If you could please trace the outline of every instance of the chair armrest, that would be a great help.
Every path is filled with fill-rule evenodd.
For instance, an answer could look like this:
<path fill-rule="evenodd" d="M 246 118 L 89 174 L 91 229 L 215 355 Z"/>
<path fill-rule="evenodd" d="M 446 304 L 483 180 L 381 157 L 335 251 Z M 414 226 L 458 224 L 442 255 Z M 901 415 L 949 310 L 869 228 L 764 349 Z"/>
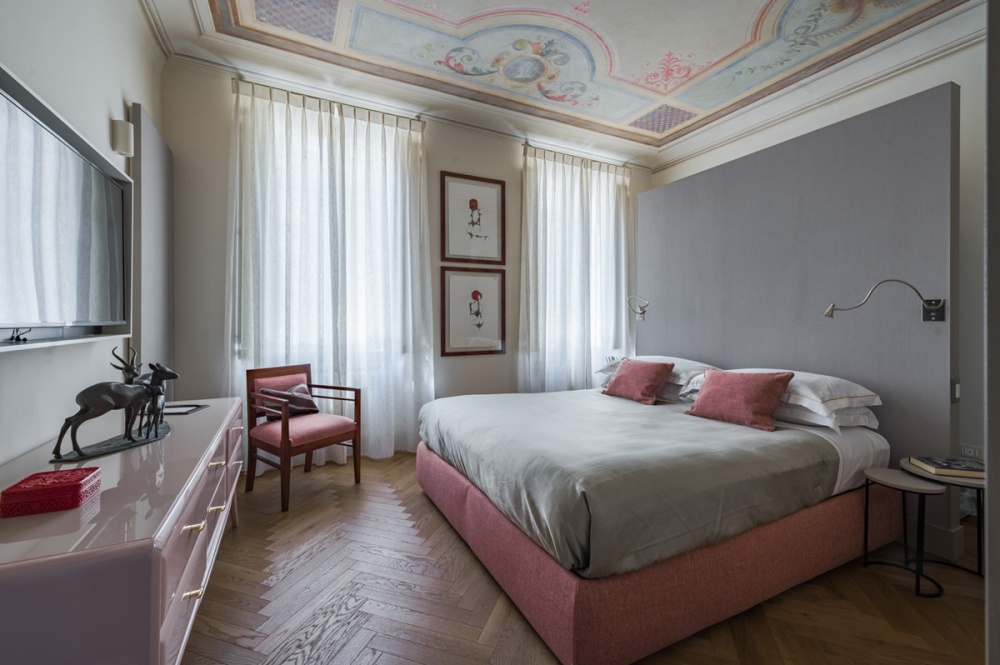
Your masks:
<path fill-rule="evenodd" d="M 256 392 L 251 392 L 250 396 L 261 402 L 253 405 L 254 410 L 278 416 L 286 423 L 289 416 L 289 401 L 285 399 Z M 273 406 L 269 406 L 263 402 L 273 402 L 279 405 L 277 408 Z"/>
<path fill-rule="evenodd" d="M 336 400 L 341 401 L 351 401 L 358 403 L 360 399 L 361 388 L 310 383 L 307 385 L 310 390 L 311 395 L 315 398 Z M 353 393 L 353 397 L 319 394 L 312 394 L 313 389 L 331 390 L 346 393 Z"/>
<path fill-rule="evenodd" d="M 337 386 L 321 384 L 311 383 L 307 384 L 310 389 L 315 388 L 333 390 L 341 391 L 346 392 L 352 392 L 356 394 L 360 393 L 360 388 L 349 387 L 343 386 Z"/>
<path fill-rule="evenodd" d="M 322 389 L 353 393 L 353 398 L 328 395 L 312 395 L 316 398 L 352 402 L 354 403 L 354 417 L 355 423 L 359 431 L 361 423 L 361 388 L 310 383 L 308 386 L 310 390 L 317 389 Z"/>

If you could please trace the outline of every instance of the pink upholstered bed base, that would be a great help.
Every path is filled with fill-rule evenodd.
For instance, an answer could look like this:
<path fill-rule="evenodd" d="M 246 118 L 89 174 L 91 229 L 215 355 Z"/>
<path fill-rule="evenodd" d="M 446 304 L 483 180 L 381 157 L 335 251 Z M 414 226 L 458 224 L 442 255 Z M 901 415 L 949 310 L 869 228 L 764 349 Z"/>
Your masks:
<path fill-rule="evenodd" d="M 417 481 L 564 665 L 612 665 L 632 662 L 747 609 L 790 588 L 862 555 L 864 491 L 851 491 L 730 539 L 627 574 L 598 579 L 583 579 L 565 569 L 504 516 L 473 484 L 421 442 L 417 450 Z M 870 548 L 874 549 L 893 541 L 901 532 L 900 493 L 875 484 L 871 488 Z"/>

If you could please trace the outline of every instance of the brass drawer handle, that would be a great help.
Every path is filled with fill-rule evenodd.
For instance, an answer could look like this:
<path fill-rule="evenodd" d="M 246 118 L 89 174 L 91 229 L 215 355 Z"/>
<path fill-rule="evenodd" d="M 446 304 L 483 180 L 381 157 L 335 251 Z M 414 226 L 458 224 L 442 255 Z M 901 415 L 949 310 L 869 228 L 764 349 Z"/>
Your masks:
<path fill-rule="evenodd" d="M 208 468 L 223 467 L 227 466 L 227 462 L 223 461 L 214 461 L 216 462 L 211 462 L 208 464 Z"/>
<path fill-rule="evenodd" d="M 227 507 L 227 504 L 223 504 L 209 507 L 208 510 L 209 513 L 218 512 L 224 511 Z"/>
<path fill-rule="evenodd" d="M 233 465 L 236 466 L 242 466 L 244 462 L 241 458 L 240 460 L 233 461 Z"/>
<path fill-rule="evenodd" d="M 239 426 L 235 426 L 230 429 L 230 432 L 235 432 L 240 431 L 241 433 L 244 429 L 244 425 L 237 425 Z"/>
<path fill-rule="evenodd" d="M 182 594 L 181 598 L 186 600 L 189 599 L 200 599 L 203 595 L 206 587 L 200 587 L 198 589 L 186 592 Z"/>
<path fill-rule="evenodd" d="M 201 521 L 201 522 L 194 524 L 188 524 L 183 526 L 181 530 L 182 533 L 190 531 L 199 532 L 203 530 L 206 526 L 206 521 Z"/>

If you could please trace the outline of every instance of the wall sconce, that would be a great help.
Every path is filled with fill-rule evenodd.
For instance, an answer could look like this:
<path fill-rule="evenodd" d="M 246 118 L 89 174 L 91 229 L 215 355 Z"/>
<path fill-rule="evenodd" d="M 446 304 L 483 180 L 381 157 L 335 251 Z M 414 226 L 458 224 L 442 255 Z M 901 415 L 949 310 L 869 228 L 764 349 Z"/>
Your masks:
<path fill-rule="evenodd" d="M 126 120 L 111 120 L 111 146 L 113 151 L 117 154 L 127 157 L 133 157 L 134 142 L 133 125 Z"/>
<path fill-rule="evenodd" d="M 649 303 L 646 299 L 634 295 L 628 297 L 626 302 L 629 310 L 636 315 L 636 320 L 641 321 L 645 320 L 646 308 Z M 633 305 L 633 299 L 638 303 L 638 307 Z"/>
<path fill-rule="evenodd" d="M 823 313 L 823 316 L 833 318 L 834 311 L 849 311 L 863 306 L 869 299 L 874 291 L 881 285 L 888 282 L 896 282 L 906 285 L 916 293 L 922 304 L 922 321 L 945 321 L 945 299 L 925 299 L 913 285 L 903 280 L 897 279 L 884 279 L 873 286 L 863 300 L 858 304 L 854 306 L 845 308 L 836 307 L 835 304 L 830 304 Z"/>

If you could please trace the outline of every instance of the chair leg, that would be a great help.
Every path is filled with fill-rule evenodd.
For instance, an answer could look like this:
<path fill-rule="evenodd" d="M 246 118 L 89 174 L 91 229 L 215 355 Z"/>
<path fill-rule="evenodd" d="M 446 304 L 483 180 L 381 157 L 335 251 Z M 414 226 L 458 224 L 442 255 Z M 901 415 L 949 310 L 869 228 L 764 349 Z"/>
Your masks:
<path fill-rule="evenodd" d="M 281 508 L 282 512 L 287 512 L 289 508 L 290 478 L 291 466 L 291 456 L 283 456 L 281 460 L 280 474 L 281 492 Z"/>
<path fill-rule="evenodd" d="M 304 466 L 304 472 L 310 472 L 311 470 L 313 458 L 313 451 L 309 451 L 305 453 Z"/>
<path fill-rule="evenodd" d="M 254 482 L 256 474 L 257 456 L 257 452 L 256 447 L 251 444 L 248 448 L 245 491 L 249 492 L 253 490 Z"/>
<path fill-rule="evenodd" d="M 356 438 L 353 443 L 352 449 L 353 451 L 353 458 L 355 481 L 356 484 L 360 483 L 361 479 L 361 458 L 360 441 Z"/>

